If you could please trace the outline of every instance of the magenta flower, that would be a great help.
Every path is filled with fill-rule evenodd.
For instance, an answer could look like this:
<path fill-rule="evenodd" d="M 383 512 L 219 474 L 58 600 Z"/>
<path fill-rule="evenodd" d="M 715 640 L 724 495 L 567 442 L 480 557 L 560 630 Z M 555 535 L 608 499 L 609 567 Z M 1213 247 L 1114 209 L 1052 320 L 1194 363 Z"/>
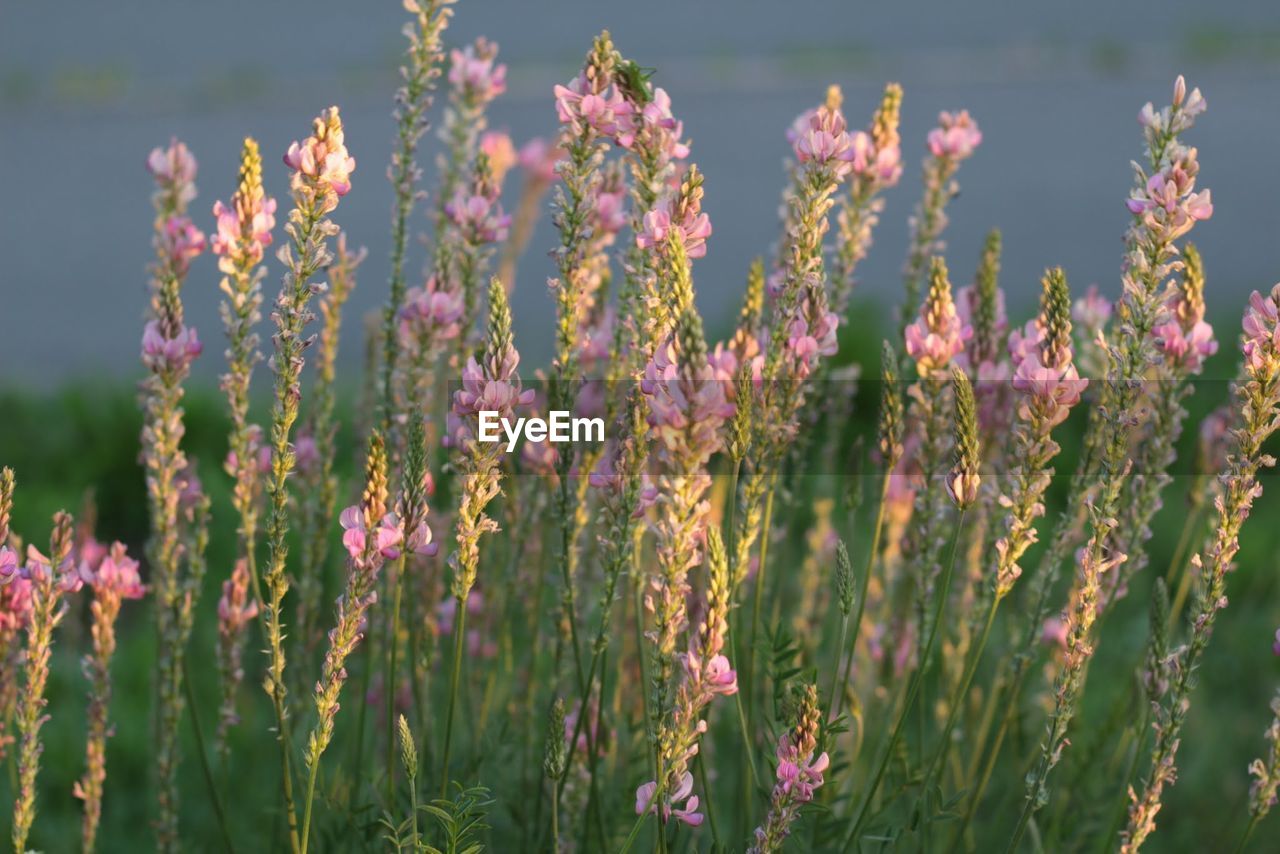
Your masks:
<path fill-rule="evenodd" d="M 859 130 L 851 135 L 851 144 L 854 154 L 851 169 L 854 175 L 874 181 L 885 187 L 891 187 L 897 183 L 902 173 L 902 160 L 900 144 L 890 144 L 877 148 L 872 136 L 865 131 Z"/>
<path fill-rule="evenodd" d="M 549 184 L 555 180 L 557 167 L 563 156 L 563 152 L 556 146 L 541 137 L 534 137 L 519 149 L 517 157 L 519 165 L 525 172 L 530 181 L 539 184 Z"/>
<path fill-rule="evenodd" d="M 1252 293 L 1242 323 L 1244 335 L 1243 350 L 1246 365 L 1253 375 L 1263 375 L 1274 372 L 1280 364 L 1280 284 L 1276 284 L 1266 298 L 1256 291 Z"/>
<path fill-rule="evenodd" d="M 1211 325 L 1201 319 L 1192 322 L 1190 328 L 1186 329 L 1175 319 L 1154 328 L 1152 333 L 1159 348 L 1169 362 L 1191 373 L 1197 373 L 1201 368 L 1205 359 L 1217 352 L 1218 348 Z"/>
<path fill-rule="evenodd" d="M 496 62 L 498 46 L 481 36 L 472 45 L 450 51 L 450 68 L 448 79 L 453 86 L 462 90 L 464 98 L 473 104 L 482 105 L 491 101 L 506 91 L 506 65 Z"/>
<path fill-rule="evenodd" d="M 699 211 L 699 205 L 689 205 L 684 220 L 674 223 L 672 209 L 675 203 L 673 198 L 661 207 L 647 212 L 644 217 L 642 230 L 636 236 L 637 245 L 641 248 L 661 253 L 668 237 L 673 231 L 682 238 L 688 258 L 700 258 L 706 255 L 706 240 L 713 231 L 707 214 Z"/>
<path fill-rule="evenodd" d="M 186 369 L 201 353 L 203 348 L 194 327 L 181 326 L 174 337 L 166 338 L 158 322 L 153 320 L 146 324 L 142 341 L 142 357 L 145 364 L 154 371 L 169 370 L 173 371 Z"/>
<path fill-rule="evenodd" d="M 976 122 L 965 109 L 955 113 L 944 111 L 939 115 L 939 126 L 930 131 L 927 139 L 929 150 L 934 157 L 961 160 L 968 158 L 982 141 L 982 134 Z"/>
<path fill-rule="evenodd" d="M 431 276 L 423 286 L 409 289 L 399 315 L 401 341 L 411 345 L 420 340 L 435 343 L 455 339 L 460 332 L 460 324 L 464 311 L 464 298 L 460 289 L 442 290 L 437 277 Z"/>
<path fill-rule="evenodd" d="M 298 174 L 326 187 L 339 197 L 344 196 L 351 188 L 350 176 L 356 166 L 356 162 L 345 147 L 343 128 L 336 107 L 332 107 L 315 121 L 313 134 L 301 142 L 292 142 L 283 158 L 285 163 Z"/>
<path fill-rule="evenodd" d="M 572 80 L 568 86 L 556 85 L 554 91 L 557 114 L 560 122 L 573 128 L 577 135 L 583 126 L 591 127 L 598 134 L 613 139 L 631 132 L 634 107 L 617 89 L 596 92 L 587 80 L 580 75 Z"/>
<path fill-rule="evenodd" d="M 606 234 L 613 235 L 620 231 L 627 225 L 628 215 L 626 204 L 628 194 L 625 187 L 620 187 L 614 191 L 600 190 L 596 197 L 595 214 L 600 230 Z M 707 224 L 707 235 L 711 232 Z"/>
<path fill-rule="evenodd" d="M 680 139 L 683 135 L 683 125 L 672 113 L 670 95 L 660 87 L 656 87 L 649 102 L 640 107 L 638 113 L 632 120 L 620 122 L 615 142 L 623 148 L 634 149 L 641 144 L 658 149 L 667 160 L 683 160 L 689 156 L 689 145 Z"/>
<path fill-rule="evenodd" d="M 692 795 L 693 779 L 691 772 L 685 772 L 676 790 L 663 800 L 668 801 L 663 806 L 663 821 L 673 818 L 690 826 L 697 827 L 703 822 L 703 815 L 696 812 L 699 802 L 699 797 Z M 651 780 L 636 789 L 636 814 L 656 813 L 656 806 L 652 802 L 657 789 L 656 783 Z M 678 808 L 674 804 L 686 800 L 684 807 Z"/>
<path fill-rule="evenodd" d="M 184 275 L 188 269 L 191 261 L 202 253 L 206 247 L 206 237 L 187 216 L 173 216 L 165 222 L 162 238 L 162 250 L 170 261 L 174 273 L 179 276 Z"/>
<path fill-rule="evenodd" d="M 256 601 L 249 596 L 250 575 L 245 560 L 241 559 L 237 563 L 230 577 L 223 583 L 222 594 L 217 606 L 220 631 L 230 635 L 236 634 L 258 615 L 258 607 Z"/>
<path fill-rule="evenodd" d="M 919 317 L 905 329 L 905 341 L 907 353 L 915 362 L 920 375 L 925 376 L 935 371 L 945 369 L 956 356 L 963 352 L 966 342 L 973 336 L 973 327 L 961 321 L 948 288 L 931 288 L 929 297 L 921 307 Z"/>
<path fill-rule="evenodd" d="M 837 353 L 837 340 L 836 335 L 839 319 L 835 312 L 825 311 L 811 330 L 805 315 L 807 312 L 802 311 L 797 313 L 789 325 L 787 347 L 796 363 L 798 376 L 803 379 L 810 375 L 813 364 L 818 356 L 829 357 Z"/>
<path fill-rule="evenodd" d="M 142 584 L 139 572 L 139 563 L 127 556 L 124 544 L 115 541 L 107 555 L 100 563 L 96 572 L 88 571 L 88 562 L 81 562 L 85 570 L 81 573 L 90 575 L 88 582 L 95 588 L 108 590 L 122 599 L 140 599 L 145 595 L 147 588 Z"/>
<path fill-rule="evenodd" d="M 148 157 L 147 168 L 161 187 L 167 189 L 177 189 L 179 205 L 185 206 L 196 196 L 196 189 L 194 182 L 197 171 L 197 161 L 186 146 L 174 137 L 167 148 L 154 148 Z"/>
<path fill-rule="evenodd" d="M 19 563 L 17 553 L 7 546 L 0 546 L 0 632 L 15 632 L 25 627 L 32 611 L 31 584 Z"/>
<path fill-rule="evenodd" d="M 830 167 L 839 178 L 852 171 L 856 155 L 851 138 L 847 131 L 847 124 L 840 110 L 822 106 L 807 115 L 808 119 L 799 128 L 793 127 L 794 135 L 793 150 L 800 163 L 812 162 L 820 166 Z"/>
<path fill-rule="evenodd" d="M 1037 404 L 1048 409 L 1048 424 L 1051 428 L 1062 422 L 1069 414 L 1069 410 L 1078 403 L 1089 381 L 1079 377 L 1074 364 L 1070 359 L 1061 367 L 1050 367 L 1042 363 L 1043 355 L 1040 347 L 1033 347 L 1018 365 L 1013 376 L 1013 387 L 1034 399 Z M 1027 408 L 1029 402 L 1023 402 L 1019 410 L 1024 418 L 1030 418 Z"/>
<path fill-rule="evenodd" d="M 796 756 L 793 748 L 780 746 L 778 750 L 779 763 L 776 774 L 781 790 L 792 795 L 795 800 L 802 802 L 808 802 L 812 800 L 816 789 L 822 786 L 824 782 L 823 773 L 830 765 L 829 755 L 825 751 L 815 758 L 811 757 L 805 758 Z"/>
<path fill-rule="evenodd" d="M 387 513 L 374 528 L 370 541 L 363 508 L 359 503 L 345 508 L 340 515 L 340 522 L 344 530 L 342 541 L 349 555 L 358 568 L 371 563 L 368 559 L 372 554 L 387 559 L 393 559 L 399 556 L 403 533 L 401 525 L 395 514 Z"/>
<path fill-rule="evenodd" d="M 647 365 L 641 385 L 642 392 L 650 397 L 650 414 L 648 419 L 655 439 L 668 454 L 688 454 L 691 458 L 704 462 L 720 448 L 722 423 L 734 415 L 735 406 L 727 400 L 725 385 L 717 380 L 710 364 L 676 366 L 675 344 L 671 340 L 657 348 L 653 358 Z"/>
<path fill-rule="evenodd" d="M 216 218 L 217 231 L 211 242 L 212 251 L 223 258 L 238 253 L 242 254 L 250 265 L 261 261 L 265 247 L 272 243 L 272 230 L 276 224 L 274 215 L 277 205 L 275 198 L 263 197 L 253 209 L 240 210 L 226 206 L 220 201 L 214 202 L 213 213 Z M 238 197 L 232 204 L 239 202 Z"/>
<path fill-rule="evenodd" d="M 726 655 L 718 653 L 710 657 L 704 664 L 695 652 L 691 651 L 683 655 L 685 671 L 695 689 L 705 690 L 707 694 L 730 696 L 738 692 L 736 673 Z"/>
<path fill-rule="evenodd" d="M 1198 168 L 1194 149 L 1184 149 L 1179 160 L 1149 177 L 1142 187 L 1133 190 L 1125 205 L 1131 213 L 1142 218 L 1147 227 L 1170 241 L 1188 232 L 1196 222 L 1209 219 L 1213 212 L 1210 190 L 1194 192 L 1195 178 Z"/>
<path fill-rule="evenodd" d="M 461 190 L 455 195 L 453 200 L 445 205 L 445 212 L 453 223 L 459 227 L 468 241 L 477 245 L 501 242 L 507 238 L 511 217 L 503 212 L 502 206 L 496 198 L 476 193 L 469 194 Z"/>

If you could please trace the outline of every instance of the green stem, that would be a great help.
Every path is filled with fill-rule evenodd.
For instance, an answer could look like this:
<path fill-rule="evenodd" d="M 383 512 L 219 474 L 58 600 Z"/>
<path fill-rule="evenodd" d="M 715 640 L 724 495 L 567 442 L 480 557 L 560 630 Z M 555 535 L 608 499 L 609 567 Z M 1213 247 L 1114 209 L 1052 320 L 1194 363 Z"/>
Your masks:
<path fill-rule="evenodd" d="M 388 645 L 386 672 L 384 676 L 383 687 L 386 709 L 387 738 L 386 761 L 387 776 L 386 797 L 388 809 L 394 805 L 396 748 L 397 729 L 395 723 L 395 704 L 397 664 L 401 616 L 403 577 L 406 566 L 406 558 L 403 551 L 394 565 L 393 586 L 393 603 L 391 629 Z"/>
<path fill-rule="evenodd" d="M 441 798 L 447 797 L 449 780 L 449 765 L 453 726 L 455 714 L 462 661 L 462 652 L 465 636 L 467 596 L 457 597 L 457 607 L 455 613 L 453 637 L 453 655 L 450 686 L 441 762 Z"/>
<path fill-rule="evenodd" d="M 760 626 L 763 596 L 766 579 L 768 549 L 777 475 L 772 473 L 767 491 L 760 532 L 760 552 L 759 563 L 756 574 L 751 629 L 749 640 L 747 682 L 748 700 L 753 699 L 756 686 L 756 668 L 758 636 Z M 748 704 L 748 722 L 753 721 L 753 706 Z"/>
<path fill-rule="evenodd" d="M 1235 849 L 1236 854 L 1240 854 L 1240 852 L 1244 851 L 1245 847 L 1261 817 L 1260 815 L 1255 813 L 1251 818 Z"/>
<path fill-rule="evenodd" d="M 1126 813 L 1125 808 L 1128 804 L 1129 783 L 1135 774 L 1145 739 L 1145 734 L 1150 722 L 1150 710 L 1143 713 L 1140 725 L 1135 732 L 1135 740 L 1130 761 L 1124 776 L 1120 781 L 1122 792 L 1112 813 L 1112 817 L 1106 832 L 1099 840 L 1098 851 L 1102 854 L 1110 847 L 1110 841 L 1115 838 Z"/>
<path fill-rule="evenodd" d="M 201 767 L 224 847 L 229 852 L 235 852 L 227 825 L 223 807 L 206 754 L 203 736 L 198 712 L 199 708 L 193 689 L 188 666 L 184 657 L 183 664 L 184 676 L 183 680 L 188 703 L 191 707 L 190 721 L 191 720 Z"/>
<path fill-rule="evenodd" d="M 940 773 L 949 752 L 951 735 L 978 668 L 993 625 L 1000 599 L 993 594 L 992 600 L 979 639 L 972 652 L 961 680 L 948 703 L 948 714 L 943 730 L 940 743 L 921 785 L 917 808 L 918 810 L 935 776 Z"/>
<path fill-rule="evenodd" d="M 887 748 L 884 752 L 850 829 L 841 846 L 841 850 L 847 850 L 857 837 L 868 816 L 868 810 L 882 781 L 889 762 L 900 740 L 904 724 L 916 700 L 923 677 L 922 669 L 918 667 L 911 677 L 905 702 L 899 713 Z M 964 528 L 965 511 L 961 509 L 952 540 L 949 559 L 941 584 L 938 588 L 934 614 L 924 646 L 922 661 L 928 661 L 931 657 L 951 582 L 962 533 Z"/>
<path fill-rule="evenodd" d="M 852 675 L 853 664 L 856 654 L 857 643 L 864 614 L 869 588 L 869 582 L 877 560 L 880 541 L 883 534 L 887 497 L 890 486 L 891 468 L 883 475 L 880 497 L 864 574 L 862 580 L 850 636 L 844 685 L 847 685 Z M 832 714 L 833 718 L 839 715 L 845 691 L 841 691 L 837 696 L 837 705 Z"/>
<path fill-rule="evenodd" d="M 699 779 L 703 792 L 703 804 L 710 826 L 713 844 L 712 851 L 720 851 L 722 847 L 713 805 L 712 791 L 708 781 L 703 755 L 700 751 L 695 758 L 695 763 Z"/>

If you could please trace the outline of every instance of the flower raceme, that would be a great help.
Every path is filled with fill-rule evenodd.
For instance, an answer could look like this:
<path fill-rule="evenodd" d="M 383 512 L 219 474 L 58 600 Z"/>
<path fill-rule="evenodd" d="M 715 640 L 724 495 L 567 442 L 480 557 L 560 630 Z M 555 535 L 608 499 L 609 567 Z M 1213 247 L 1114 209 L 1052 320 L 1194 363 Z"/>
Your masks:
<path fill-rule="evenodd" d="M 450 67 L 448 78 L 452 85 L 461 89 L 469 100 L 475 103 L 487 103 L 506 92 L 506 65 L 496 62 L 497 46 L 481 36 L 471 45 L 450 51 Z"/>
<path fill-rule="evenodd" d="M 918 372 L 922 377 L 946 368 L 952 360 L 964 351 L 965 344 L 973 336 L 973 328 L 960 318 L 953 300 L 945 263 L 940 257 L 933 260 L 930 290 L 917 319 L 905 329 L 906 353 L 915 361 Z"/>
<path fill-rule="evenodd" d="M 356 168 L 355 158 L 351 157 L 345 146 L 344 131 L 336 106 L 315 120 L 312 135 L 300 142 L 292 141 L 284 156 L 284 163 L 295 171 L 295 178 L 308 181 L 325 194 L 330 193 L 338 197 L 346 195 L 351 189 L 351 174 Z M 330 210 L 337 205 L 335 198 L 326 207 Z"/>
<path fill-rule="evenodd" d="M 981 143 L 983 138 L 980 130 L 966 109 L 955 113 L 944 111 L 939 115 L 939 125 L 929 132 L 927 140 L 929 151 L 935 158 L 949 158 L 955 160 L 967 159 Z"/>

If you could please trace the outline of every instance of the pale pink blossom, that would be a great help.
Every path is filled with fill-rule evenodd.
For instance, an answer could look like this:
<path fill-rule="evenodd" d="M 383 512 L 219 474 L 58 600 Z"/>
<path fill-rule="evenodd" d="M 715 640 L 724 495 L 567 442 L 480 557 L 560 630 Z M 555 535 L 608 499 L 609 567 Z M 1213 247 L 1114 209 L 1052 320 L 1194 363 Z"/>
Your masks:
<path fill-rule="evenodd" d="M 491 176 L 494 183 L 500 186 L 509 170 L 517 164 L 517 153 L 511 138 L 507 133 L 500 131 L 488 131 L 481 135 L 479 142 L 480 151 L 487 157 Z"/>
<path fill-rule="evenodd" d="M 344 530 L 342 542 L 352 560 L 359 566 L 363 566 L 366 558 L 370 553 L 375 554 L 387 559 L 393 559 L 399 556 L 403 535 L 401 523 L 395 514 L 389 513 L 374 527 L 372 541 L 370 541 L 362 506 L 358 504 L 347 507 L 341 512 L 340 523 Z"/>
<path fill-rule="evenodd" d="M 1252 293 L 1242 323 L 1244 335 L 1243 350 L 1246 365 L 1253 375 L 1263 375 L 1275 371 L 1280 364 L 1280 284 L 1276 284 L 1266 297 L 1256 291 Z"/>
<path fill-rule="evenodd" d="M 696 811 L 700 801 L 697 796 L 692 795 L 693 779 L 691 772 L 685 772 L 676 790 L 664 798 L 663 815 L 664 822 L 673 818 L 690 826 L 697 827 L 703 822 L 704 816 Z M 656 813 L 656 805 L 652 803 L 657 789 L 656 783 L 651 780 L 636 789 L 636 814 Z M 682 801 L 686 802 L 682 808 L 675 805 Z"/>
<path fill-rule="evenodd" d="M 192 260 L 199 256 L 206 248 L 206 237 L 187 216 L 173 216 L 166 221 L 163 228 L 161 249 L 175 274 L 180 277 L 186 273 Z"/>
<path fill-rule="evenodd" d="M 520 148 L 517 156 L 519 164 L 530 181 L 539 184 L 550 184 L 556 177 L 557 166 L 563 157 L 563 152 L 556 146 L 541 137 L 533 137 Z"/>
<path fill-rule="evenodd" d="M 504 213 L 500 202 L 495 198 L 480 193 L 469 193 L 460 190 L 445 206 L 445 212 L 452 222 L 460 228 L 468 241 L 476 245 L 503 242 L 507 237 L 512 218 Z"/>
<path fill-rule="evenodd" d="M 202 352 L 203 348 L 194 327 L 181 326 L 174 337 L 166 338 L 157 321 L 153 320 L 146 324 L 142 341 L 142 352 L 143 362 L 154 371 L 186 369 Z"/>
<path fill-rule="evenodd" d="M 284 155 L 284 162 L 299 175 L 305 177 L 330 190 L 339 197 L 344 196 L 351 188 L 350 174 L 355 170 L 356 162 L 345 147 L 344 133 L 337 109 L 333 107 L 315 121 L 313 134 L 301 142 L 292 142 Z"/>
<path fill-rule="evenodd" d="M 236 634 L 258 615 L 257 601 L 249 596 L 249 587 L 251 580 L 245 560 L 241 559 L 237 563 L 230 577 L 223 583 L 222 594 L 217 606 L 217 612 L 221 631 L 228 634 Z"/>
<path fill-rule="evenodd" d="M 138 561 L 128 557 L 124 545 L 116 541 L 112 546 L 109 552 L 102 560 L 95 573 L 88 569 L 88 562 L 81 562 L 84 569 L 82 573 L 90 575 L 88 582 L 95 588 L 108 590 L 123 599 L 139 599 L 145 595 L 146 589 L 140 578 Z"/>
<path fill-rule="evenodd" d="M 404 303 L 399 314 L 399 329 L 402 342 L 412 346 L 420 342 L 438 343 L 456 338 L 460 332 L 460 324 L 464 311 L 464 296 L 459 288 L 446 289 L 441 288 L 438 277 L 432 275 L 423 286 L 412 288 L 406 294 Z"/>
<path fill-rule="evenodd" d="M 450 51 L 450 68 L 448 78 L 451 84 L 462 91 L 464 98 L 473 103 L 480 104 L 488 103 L 506 91 L 506 65 L 496 62 L 498 49 L 496 44 L 480 36 L 472 45 Z"/>
<path fill-rule="evenodd" d="M 583 76 L 577 76 L 567 86 L 555 85 L 554 92 L 557 114 L 560 122 L 574 128 L 578 134 L 584 126 L 589 127 L 602 136 L 614 139 L 631 132 L 632 127 L 634 107 L 615 87 L 597 92 Z"/>
<path fill-rule="evenodd" d="M 152 150 L 147 159 L 147 169 L 154 177 L 157 183 L 164 189 L 177 190 L 179 205 L 184 206 L 196 196 L 196 189 L 194 182 L 197 172 L 197 161 L 185 144 L 174 137 L 167 148 L 158 147 Z"/>
<path fill-rule="evenodd" d="M 927 141 L 930 152 L 934 157 L 961 160 L 968 158 L 982 142 L 982 134 L 976 122 L 965 109 L 955 113 L 944 111 L 939 115 L 939 125 L 929 132 Z"/>
<path fill-rule="evenodd" d="M 643 229 L 636 235 L 637 246 L 661 253 L 670 234 L 674 232 L 681 237 L 688 258 L 700 258 L 706 255 L 706 240 L 712 233 L 712 227 L 707 214 L 698 210 L 696 205 L 689 205 L 683 220 L 673 222 L 673 208 L 677 202 L 670 198 L 665 204 L 646 213 L 643 220 Z"/>
<path fill-rule="evenodd" d="M 847 131 L 847 124 L 841 111 L 823 106 L 808 114 L 808 120 L 797 130 L 793 125 L 794 135 L 793 150 L 800 163 L 812 163 L 831 168 L 838 178 L 846 175 L 853 167 L 856 155 L 851 138 Z"/>

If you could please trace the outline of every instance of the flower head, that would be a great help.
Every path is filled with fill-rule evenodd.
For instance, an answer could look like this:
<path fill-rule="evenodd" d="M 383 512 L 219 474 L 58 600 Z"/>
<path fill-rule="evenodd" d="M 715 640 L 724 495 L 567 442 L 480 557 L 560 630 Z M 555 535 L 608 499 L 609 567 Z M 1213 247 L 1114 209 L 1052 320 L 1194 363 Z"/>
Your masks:
<path fill-rule="evenodd" d="M 239 184 L 228 206 L 219 201 L 215 202 L 213 209 L 218 228 L 212 242 L 212 251 L 220 257 L 219 264 L 224 273 L 231 274 L 238 268 L 246 268 L 261 262 L 265 247 L 272 243 L 272 230 L 275 225 L 276 200 L 265 195 L 262 184 L 261 159 L 256 141 L 246 137 L 242 153 Z"/>
<path fill-rule="evenodd" d="M 301 142 L 292 142 L 284 156 L 284 163 L 295 171 L 295 182 L 300 181 L 326 196 L 330 193 L 337 197 L 343 196 L 351 190 L 350 176 L 357 164 L 345 146 L 344 130 L 337 106 L 328 109 L 314 120 L 312 135 Z M 336 205 L 336 198 L 329 197 L 329 205 Z"/>
<path fill-rule="evenodd" d="M 246 560 L 239 559 L 231 575 L 223 584 L 221 597 L 218 602 L 217 609 L 220 631 L 230 634 L 236 634 L 258 615 L 257 602 L 249 596 L 249 587 L 251 580 Z"/>
<path fill-rule="evenodd" d="M 173 210 L 180 211 L 196 196 L 196 188 L 194 182 L 197 172 L 197 161 L 185 144 L 174 137 L 167 148 L 158 147 L 152 150 L 147 159 L 147 169 L 153 176 L 161 191 L 172 199 Z"/>
<path fill-rule="evenodd" d="M 962 321 L 953 302 L 951 284 L 948 278 L 945 262 L 940 258 L 934 258 L 931 270 L 931 281 L 929 293 L 916 320 L 905 329 L 906 351 L 916 363 L 918 373 L 923 376 L 946 368 L 954 357 L 961 353 L 973 333 L 972 327 Z"/>
<path fill-rule="evenodd" d="M 518 162 L 530 181 L 545 186 L 555 180 L 557 166 L 563 157 L 563 152 L 556 146 L 541 137 L 533 137 L 519 149 L 517 157 Z"/>
<path fill-rule="evenodd" d="M 147 323 L 142 340 L 142 361 L 152 370 L 158 372 L 165 370 L 175 371 L 188 369 L 190 365 L 202 352 L 203 348 L 194 327 L 181 326 L 172 337 L 167 337 L 159 322 L 154 320 Z"/>
<path fill-rule="evenodd" d="M 139 562 L 128 557 L 124 544 L 115 542 L 92 576 L 89 583 L 98 590 L 106 590 L 123 599 L 140 599 L 146 594 L 146 588 L 142 583 L 138 570 Z"/>
<path fill-rule="evenodd" d="M 486 104 L 506 91 L 506 65 L 496 62 L 498 46 L 481 36 L 471 45 L 450 51 L 449 82 L 462 92 L 463 98 L 470 103 L 478 105 Z"/>
<path fill-rule="evenodd" d="M 1256 291 L 1252 293 L 1244 317 L 1242 325 L 1244 335 L 1243 350 L 1246 367 L 1251 375 L 1256 378 L 1272 375 L 1280 370 L 1280 284 L 1276 284 L 1268 295 L 1264 296 Z"/>
<path fill-rule="evenodd" d="M 169 263 L 174 274 L 180 277 L 186 273 L 192 260 L 199 256 L 206 248 L 206 237 L 186 215 L 173 216 L 166 220 L 161 235 L 160 249 Z"/>
<path fill-rule="evenodd" d="M 799 128 L 793 126 L 793 150 L 800 163 L 812 163 L 819 167 L 830 167 L 837 177 L 842 177 L 852 171 L 857 155 L 845 119 L 839 108 L 823 105 L 798 121 Z M 867 149 L 864 141 L 864 170 Z"/>
<path fill-rule="evenodd" d="M 685 771 L 674 791 L 663 797 L 664 802 L 662 807 L 664 820 L 674 819 L 693 827 L 699 826 L 705 817 L 696 811 L 699 804 L 699 797 L 692 795 L 693 779 L 692 773 Z M 636 814 L 656 813 L 657 805 L 653 803 L 657 788 L 657 783 L 650 781 L 638 787 L 636 791 Z M 683 807 L 675 806 L 681 801 L 685 802 Z"/>
<path fill-rule="evenodd" d="M 927 139 L 929 150 L 934 157 L 961 160 L 968 158 L 982 142 L 982 134 L 976 122 L 965 109 L 955 113 L 944 111 L 940 113 L 938 126 L 930 131 Z"/>

